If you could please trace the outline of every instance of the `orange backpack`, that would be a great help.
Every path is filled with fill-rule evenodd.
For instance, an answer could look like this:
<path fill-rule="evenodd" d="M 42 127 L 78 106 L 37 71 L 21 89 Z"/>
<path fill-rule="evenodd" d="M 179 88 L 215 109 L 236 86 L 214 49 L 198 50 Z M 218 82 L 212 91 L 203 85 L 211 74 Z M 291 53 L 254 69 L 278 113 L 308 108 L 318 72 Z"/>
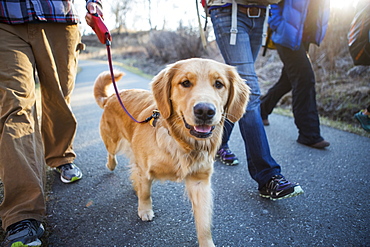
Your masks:
<path fill-rule="evenodd" d="M 348 39 L 349 51 L 355 65 L 370 65 L 370 3 L 366 3 L 364 8 L 357 8 L 359 9 L 352 22 L 350 30 L 348 34 Z"/>

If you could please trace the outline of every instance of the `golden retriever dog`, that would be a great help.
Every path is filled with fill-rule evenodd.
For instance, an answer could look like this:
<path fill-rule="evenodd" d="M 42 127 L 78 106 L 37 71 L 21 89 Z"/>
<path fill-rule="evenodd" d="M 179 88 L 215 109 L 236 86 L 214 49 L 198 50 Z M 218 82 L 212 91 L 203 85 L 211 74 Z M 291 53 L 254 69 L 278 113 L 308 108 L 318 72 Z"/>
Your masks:
<path fill-rule="evenodd" d="M 119 93 L 125 107 L 132 116 L 139 121 L 146 119 L 152 115 L 153 111 L 158 110 L 160 114 L 153 125 L 146 123 L 138 123 L 132 120 L 121 107 L 116 95 L 108 95 L 107 90 L 112 84 L 109 72 L 103 72 L 97 77 L 94 87 L 94 96 L 99 106 L 104 109 L 100 124 L 100 134 L 108 152 L 107 167 L 113 171 L 117 165 L 116 156 L 121 150 L 130 158 L 131 174 L 134 189 L 138 197 L 138 215 L 144 221 L 151 221 L 155 215 L 152 209 L 151 188 L 153 180 L 170 180 L 179 182 L 184 181 L 187 193 L 192 205 L 199 246 L 214 246 L 211 233 L 212 203 L 211 177 L 215 155 L 221 143 L 224 121 L 226 117 L 233 122 L 238 120 L 243 116 L 249 96 L 249 88 L 238 74 L 235 68 L 212 60 L 195 58 L 176 62 L 163 69 L 151 82 L 151 92 L 147 90 L 134 89 L 124 90 Z M 115 71 L 116 80 L 122 79 L 123 73 Z"/>

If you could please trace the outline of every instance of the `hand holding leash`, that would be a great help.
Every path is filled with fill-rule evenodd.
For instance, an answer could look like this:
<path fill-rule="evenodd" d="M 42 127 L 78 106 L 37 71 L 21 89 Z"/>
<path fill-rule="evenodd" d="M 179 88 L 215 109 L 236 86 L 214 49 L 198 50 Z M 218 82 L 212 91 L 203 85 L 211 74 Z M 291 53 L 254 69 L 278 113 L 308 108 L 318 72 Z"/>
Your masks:
<path fill-rule="evenodd" d="M 88 13 L 87 13 L 85 17 L 86 21 L 96 34 L 99 40 L 102 44 L 110 45 L 110 44 L 112 40 L 110 33 L 108 29 L 104 23 L 102 17 L 97 13 L 92 14 Z"/>
<path fill-rule="evenodd" d="M 87 6 L 86 7 L 87 11 L 88 11 L 85 16 L 85 19 L 87 23 L 93 30 L 96 34 L 99 40 L 102 44 L 110 45 L 110 43 L 112 39 L 109 31 L 103 21 L 104 20 L 103 15 L 102 8 L 100 4 L 96 2 L 89 2 Z"/>

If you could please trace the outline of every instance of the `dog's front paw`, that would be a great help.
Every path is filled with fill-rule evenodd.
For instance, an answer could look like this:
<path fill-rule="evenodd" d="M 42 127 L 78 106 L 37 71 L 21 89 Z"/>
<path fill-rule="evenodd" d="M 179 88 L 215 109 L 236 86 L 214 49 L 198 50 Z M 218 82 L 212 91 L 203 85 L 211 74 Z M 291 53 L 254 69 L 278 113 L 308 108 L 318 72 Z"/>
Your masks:
<path fill-rule="evenodd" d="M 116 168 L 117 164 L 116 156 L 114 155 L 108 154 L 108 159 L 106 165 L 107 168 L 111 171 L 112 171 Z"/>
<path fill-rule="evenodd" d="M 113 171 L 115 168 L 117 164 L 118 163 L 106 163 L 106 167 L 111 171 Z"/>
<path fill-rule="evenodd" d="M 139 216 L 142 220 L 143 221 L 152 221 L 153 217 L 154 219 L 154 214 L 153 210 L 139 210 L 138 214 Z"/>

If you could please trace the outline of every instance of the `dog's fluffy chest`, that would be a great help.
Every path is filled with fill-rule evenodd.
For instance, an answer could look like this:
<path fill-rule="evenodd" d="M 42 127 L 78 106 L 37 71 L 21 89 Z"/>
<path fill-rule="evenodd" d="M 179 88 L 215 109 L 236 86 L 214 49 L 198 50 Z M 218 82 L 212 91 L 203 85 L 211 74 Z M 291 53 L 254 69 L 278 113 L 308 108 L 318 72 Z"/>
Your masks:
<path fill-rule="evenodd" d="M 201 145 L 196 142 L 192 143 L 194 149 L 190 150 L 181 143 L 180 143 L 170 135 L 168 129 L 163 127 L 158 127 L 155 137 L 153 141 L 157 143 L 153 146 L 161 147 L 161 150 L 157 150 L 157 156 L 155 152 L 151 155 L 148 154 L 148 159 L 143 160 L 144 157 L 136 157 L 137 162 L 146 162 L 148 167 L 147 171 L 147 175 L 150 179 L 169 180 L 181 182 L 187 175 L 199 172 L 211 172 L 214 160 L 212 156 L 204 146 L 210 145 L 211 140 L 205 140 L 201 142 Z M 209 143 L 202 143 L 207 142 Z"/>

